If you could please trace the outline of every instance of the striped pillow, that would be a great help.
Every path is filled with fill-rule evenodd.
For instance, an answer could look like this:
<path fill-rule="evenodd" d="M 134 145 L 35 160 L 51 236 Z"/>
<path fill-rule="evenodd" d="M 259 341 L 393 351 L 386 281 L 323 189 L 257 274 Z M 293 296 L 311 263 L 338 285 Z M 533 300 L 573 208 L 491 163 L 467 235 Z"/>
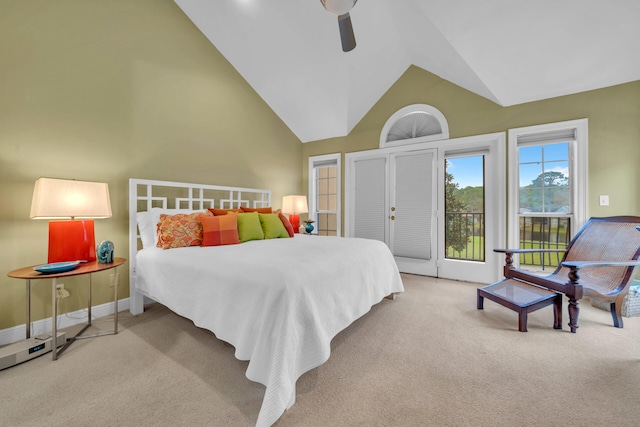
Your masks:
<path fill-rule="evenodd" d="M 201 214 L 200 219 L 203 229 L 203 235 L 202 246 L 214 246 L 236 244 L 240 243 L 237 224 L 238 213 L 231 213 L 226 215 L 212 216 Z"/>

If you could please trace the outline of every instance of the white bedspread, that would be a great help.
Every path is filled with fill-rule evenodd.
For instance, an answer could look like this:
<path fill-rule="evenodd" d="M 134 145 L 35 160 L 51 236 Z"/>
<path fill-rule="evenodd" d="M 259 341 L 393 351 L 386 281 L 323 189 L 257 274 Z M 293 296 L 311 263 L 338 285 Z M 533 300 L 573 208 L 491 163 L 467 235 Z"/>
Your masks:
<path fill-rule="evenodd" d="M 302 374 L 324 363 L 329 358 L 331 339 L 389 294 L 403 292 L 403 285 L 393 257 L 384 243 L 365 239 L 297 235 L 294 239 L 276 239 L 248 242 L 237 245 L 200 248 L 196 247 L 165 250 L 154 248 L 141 250 L 137 256 L 137 289 L 179 314 L 190 319 L 198 326 L 212 331 L 219 338 L 235 346 L 235 356 L 240 360 L 249 360 L 246 377 L 267 386 L 257 422 L 257 426 L 271 426 L 295 401 L 295 383 Z"/>

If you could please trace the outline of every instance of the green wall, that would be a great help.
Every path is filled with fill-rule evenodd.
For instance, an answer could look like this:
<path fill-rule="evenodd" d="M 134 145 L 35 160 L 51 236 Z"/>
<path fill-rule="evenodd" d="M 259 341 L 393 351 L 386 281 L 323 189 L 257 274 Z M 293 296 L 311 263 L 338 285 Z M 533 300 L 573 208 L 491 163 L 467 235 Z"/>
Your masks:
<path fill-rule="evenodd" d="M 391 115 L 403 107 L 413 104 L 429 104 L 439 109 L 447 118 L 451 138 L 506 131 L 512 128 L 584 118 L 589 119 L 589 211 L 588 216 L 640 215 L 640 81 L 587 92 L 509 107 L 502 107 L 494 103 L 412 65 L 375 105 L 348 136 L 303 144 L 303 189 L 308 190 L 308 157 L 316 155 L 334 153 L 345 153 L 378 148 L 382 128 Z M 610 207 L 600 207 L 597 202 L 600 194 L 610 195 Z M 344 155 L 342 165 L 344 175 Z"/>
<path fill-rule="evenodd" d="M 272 189 L 273 205 L 279 208 L 282 195 L 301 192 L 301 142 L 297 138 L 171 0 L 118 0 L 98 1 L 76 0 L 0 0 L 0 273 L 0 330 L 25 323 L 25 281 L 7 278 L 9 270 L 47 262 L 48 221 L 28 220 L 34 181 L 41 176 L 108 182 L 114 217 L 95 221 L 96 240 L 113 240 L 117 256 L 128 258 L 128 179 L 133 177 Z M 50 316 L 49 280 L 33 281 L 32 321 Z M 86 307 L 86 280 L 64 279 L 71 296 L 63 301 L 62 313 Z M 108 274 L 94 276 L 94 303 L 99 304 L 112 300 Z M 128 297 L 128 264 L 120 268 L 120 297 Z"/>

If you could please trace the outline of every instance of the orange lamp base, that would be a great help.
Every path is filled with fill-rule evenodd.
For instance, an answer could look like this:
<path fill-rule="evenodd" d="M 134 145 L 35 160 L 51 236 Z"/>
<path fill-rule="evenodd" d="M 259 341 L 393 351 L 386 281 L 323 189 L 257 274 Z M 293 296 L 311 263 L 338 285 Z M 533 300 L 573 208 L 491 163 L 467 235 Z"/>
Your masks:
<path fill-rule="evenodd" d="M 289 222 L 291 223 L 294 233 L 299 233 L 300 221 L 300 215 L 298 214 L 290 214 L 289 217 Z"/>
<path fill-rule="evenodd" d="M 68 221 L 53 221 L 49 222 L 49 234 L 48 263 L 72 261 L 92 261 L 96 259 L 96 250 L 93 220 L 70 220 Z"/>

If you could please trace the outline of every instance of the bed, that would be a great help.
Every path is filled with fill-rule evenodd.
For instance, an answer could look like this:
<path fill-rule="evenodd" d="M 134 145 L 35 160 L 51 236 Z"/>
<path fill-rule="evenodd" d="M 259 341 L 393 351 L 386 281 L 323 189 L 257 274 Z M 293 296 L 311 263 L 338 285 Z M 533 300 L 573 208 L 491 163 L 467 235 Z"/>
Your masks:
<path fill-rule="evenodd" d="M 196 326 L 210 330 L 220 339 L 234 346 L 236 359 L 249 361 L 246 377 L 266 386 L 263 402 L 257 418 L 257 426 L 271 426 L 295 401 L 295 383 L 302 374 L 322 364 L 330 357 L 330 340 L 386 297 L 403 292 L 403 284 L 392 255 L 384 243 L 373 240 L 296 234 L 293 238 L 276 238 L 251 240 L 238 244 L 205 247 L 197 246 L 163 249 L 155 246 L 156 237 L 153 233 L 160 214 L 170 215 L 205 211 L 209 209 L 267 208 L 271 206 L 271 192 L 266 190 L 134 179 L 129 182 L 130 196 L 130 311 L 136 315 L 142 313 L 145 299 L 150 299 L 193 321 Z"/>

